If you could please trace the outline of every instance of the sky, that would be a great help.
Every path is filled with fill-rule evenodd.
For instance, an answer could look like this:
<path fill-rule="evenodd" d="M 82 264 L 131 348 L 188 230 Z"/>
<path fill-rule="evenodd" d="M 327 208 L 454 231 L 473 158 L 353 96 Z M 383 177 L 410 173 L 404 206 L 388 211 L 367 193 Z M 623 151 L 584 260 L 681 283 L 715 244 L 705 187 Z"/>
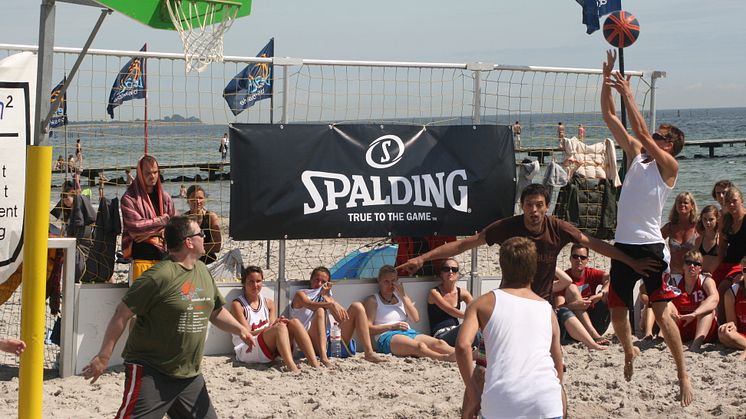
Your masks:
<path fill-rule="evenodd" d="M 498 1 L 494 0 L 380 0 L 368 2 L 349 0 L 254 0 L 251 15 L 236 21 L 225 37 L 225 55 L 254 56 L 271 37 L 275 37 L 275 55 L 298 58 L 466 63 L 477 62 L 512 65 L 599 68 L 608 46 L 600 30 L 588 36 L 582 23 L 581 7 L 573 0 Z M 642 26 L 638 42 L 625 50 L 625 67 L 630 70 L 662 70 L 668 76 L 658 82 L 658 109 L 728 107 L 746 107 L 746 10 L 743 0 L 719 0 L 715 3 L 696 0 L 622 0 L 623 8 L 636 16 Z M 184 52 L 177 32 L 152 29 L 116 12 L 107 18 L 91 48 L 135 50 L 147 41 L 149 50 L 161 52 Z M 0 15 L 0 43 L 35 45 L 38 41 L 40 0 L 0 0 L 4 11 Z M 99 15 L 97 8 L 57 2 L 55 46 L 82 47 Z"/>

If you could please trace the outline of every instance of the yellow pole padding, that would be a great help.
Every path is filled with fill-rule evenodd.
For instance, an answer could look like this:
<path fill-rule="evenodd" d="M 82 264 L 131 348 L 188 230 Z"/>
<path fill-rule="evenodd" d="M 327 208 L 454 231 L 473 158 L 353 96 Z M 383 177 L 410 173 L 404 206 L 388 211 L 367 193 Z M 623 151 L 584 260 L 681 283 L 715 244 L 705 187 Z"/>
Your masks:
<path fill-rule="evenodd" d="M 28 146 L 27 151 L 27 161 L 26 168 L 24 234 L 21 323 L 21 337 L 28 345 L 20 359 L 18 417 L 26 419 L 42 419 L 45 322 L 45 291 L 47 266 L 49 212 L 51 189 L 52 146 Z"/>

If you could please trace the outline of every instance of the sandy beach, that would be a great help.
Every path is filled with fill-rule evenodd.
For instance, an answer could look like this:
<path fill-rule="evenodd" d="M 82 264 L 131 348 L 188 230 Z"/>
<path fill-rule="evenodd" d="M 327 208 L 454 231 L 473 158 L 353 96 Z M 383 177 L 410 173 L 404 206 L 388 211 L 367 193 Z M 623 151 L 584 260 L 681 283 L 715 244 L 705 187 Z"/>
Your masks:
<path fill-rule="evenodd" d="M 204 359 L 202 368 L 214 404 L 220 418 L 307 418 L 458 418 L 463 388 L 456 365 L 423 359 L 393 358 L 386 364 L 374 365 L 357 358 L 336 361 L 336 368 L 316 371 L 304 363 L 299 374 L 284 373 L 280 363 L 264 366 L 250 366 L 238 363 L 230 356 L 211 356 Z M 738 360 L 738 353 L 713 344 L 705 344 L 701 353 L 686 352 L 685 356 L 695 390 L 696 400 L 687 408 L 680 408 L 672 358 L 662 341 L 640 347 L 643 355 L 637 360 L 635 375 L 629 384 L 622 377 L 622 351 L 617 343 L 605 352 L 590 352 L 579 344 L 564 346 L 568 369 L 566 384 L 569 401 L 569 417 L 580 418 L 618 417 L 673 418 L 701 418 L 705 417 L 746 418 L 746 400 L 743 396 L 746 362 Z M 45 379 L 43 417 L 48 418 L 90 418 L 113 417 L 121 400 L 124 377 L 121 367 L 106 372 L 93 386 L 80 377 Z M 18 381 L 16 368 L 2 367 L 0 371 L 0 418 L 17 416 Z"/>

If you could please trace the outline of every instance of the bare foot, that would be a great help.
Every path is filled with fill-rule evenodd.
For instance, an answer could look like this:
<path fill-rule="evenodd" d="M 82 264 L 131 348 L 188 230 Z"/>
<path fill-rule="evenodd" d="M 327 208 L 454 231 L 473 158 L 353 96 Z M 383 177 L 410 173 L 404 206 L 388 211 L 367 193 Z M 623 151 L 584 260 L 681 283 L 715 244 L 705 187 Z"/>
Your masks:
<path fill-rule="evenodd" d="M 388 360 L 383 358 L 379 357 L 373 353 L 368 354 L 367 352 L 364 356 L 364 359 L 369 362 L 374 363 L 379 363 L 388 362 Z"/>
<path fill-rule="evenodd" d="M 740 360 L 746 360 L 746 351 L 744 351 L 739 357 Z"/>
<path fill-rule="evenodd" d="M 333 367 L 333 363 L 327 358 L 325 359 L 321 359 L 321 363 L 326 367 L 329 368 Z"/>
<path fill-rule="evenodd" d="M 625 354 L 624 373 L 624 377 L 626 381 L 630 381 L 633 375 L 634 369 L 634 359 L 640 355 L 640 349 L 636 347 L 633 347 L 633 351 L 632 355 Z"/>
<path fill-rule="evenodd" d="M 586 344 L 587 348 L 590 349 L 600 351 L 604 351 L 608 349 L 608 346 L 604 346 L 598 343 L 594 342 L 591 344 Z"/>
<path fill-rule="evenodd" d="M 321 365 L 318 360 L 314 357 L 315 358 L 308 358 L 307 361 L 313 368 L 320 368 L 321 366 Z"/>
<path fill-rule="evenodd" d="M 688 375 L 683 378 L 684 379 L 679 379 L 681 404 L 683 408 L 684 407 L 688 406 L 694 399 L 693 389 L 690 381 Z"/>
<path fill-rule="evenodd" d="M 456 362 L 456 356 L 455 351 L 449 354 L 443 354 L 441 360 L 449 362 Z"/>

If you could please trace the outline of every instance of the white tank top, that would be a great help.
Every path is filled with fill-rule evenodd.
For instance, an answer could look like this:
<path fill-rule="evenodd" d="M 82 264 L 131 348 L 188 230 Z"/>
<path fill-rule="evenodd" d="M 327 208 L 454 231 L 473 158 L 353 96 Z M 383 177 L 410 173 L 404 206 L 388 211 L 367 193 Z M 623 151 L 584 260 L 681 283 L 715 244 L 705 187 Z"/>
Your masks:
<path fill-rule="evenodd" d="M 251 307 L 244 295 L 241 295 L 233 301 L 239 301 L 244 310 L 244 315 L 251 331 L 260 330 L 268 326 L 270 318 L 268 305 L 265 297 L 260 296 L 259 305 L 256 310 Z M 232 339 L 235 347 L 243 342 L 239 336 L 233 335 Z"/>
<path fill-rule="evenodd" d="M 668 197 L 673 188 L 668 186 L 661 177 L 659 170 L 655 161 L 642 163 L 648 156 L 640 153 L 633 161 L 625 177 L 620 198 L 618 202 L 618 211 L 615 241 L 624 244 L 642 244 L 665 243 L 661 233 L 661 216 Z"/>
<path fill-rule="evenodd" d="M 377 301 L 377 307 L 374 321 L 374 325 L 381 325 L 390 324 L 398 322 L 405 322 L 407 319 L 407 315 L 402 300 L 395 290 L 394 294 L 397 298 L 397 304 L 385 304 L 377 291 L 374 295 Z"/>
<path fill-rule="evenodd" d="M 550 305 L 545 301 L 533 300 L 512 295 L 500 290 L 492 290 L 495 297 L 495 307 L 483 331 L 488 366 L 481 401 L 482 415 L 486 418 L 511 418 L 524 417 L 543 418 L 558 417 L 562 415 L 561 387 L 550 352 L 552 336 L 552 317 L 554 313 Z"/>
<path fill-rule="evenodd" d="M 315 312 L 304 307 L 298 308 L 293 308 L 291 304 L 290 314 L 291 318 L 299 319 L 299 321 L 307 331 L 310 327 L 311 323 L 314 313 Z M 323 302 L 324 300 L 321 294 L 323 289 L 321 287 L 313 289 L 302 289 L 298 291 L 305 293 L 310 300 L 316 302 Z M 327 310 L 327 316 L 331 322 L 335 320 Z M 333 296 L 330 289 L 330 296 Z"/>

